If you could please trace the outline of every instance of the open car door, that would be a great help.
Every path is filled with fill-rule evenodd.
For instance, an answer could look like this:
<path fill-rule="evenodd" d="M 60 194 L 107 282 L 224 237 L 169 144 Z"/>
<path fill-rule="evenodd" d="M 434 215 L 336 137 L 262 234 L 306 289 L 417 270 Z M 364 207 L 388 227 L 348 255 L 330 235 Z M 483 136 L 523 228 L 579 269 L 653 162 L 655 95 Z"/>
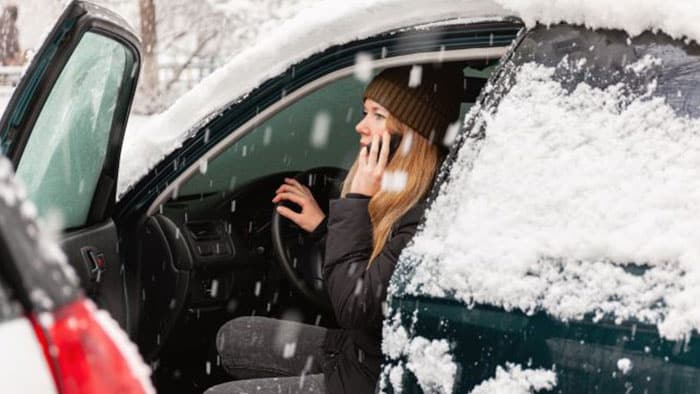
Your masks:
<path fill-rule="evenodd" d="M 128 331 L 128 325 L 117 232 L 111 217 L 115 201 L 116 180 L 121 146 L 140 68 L 140 44 L 124 20 L 106 9 L 87 2 L 74 1 L 67 5 L 63 13 L 36 54 L 16 89 L 0 122 L 0 139 L 4 154 L 9 157 L 26 188 L 27 196 L 36 204 L 40 216 L 47 220 L 58 218 L 63 235 L 62 246 L 71 264 L 76 270 L 87 293 Z"/>

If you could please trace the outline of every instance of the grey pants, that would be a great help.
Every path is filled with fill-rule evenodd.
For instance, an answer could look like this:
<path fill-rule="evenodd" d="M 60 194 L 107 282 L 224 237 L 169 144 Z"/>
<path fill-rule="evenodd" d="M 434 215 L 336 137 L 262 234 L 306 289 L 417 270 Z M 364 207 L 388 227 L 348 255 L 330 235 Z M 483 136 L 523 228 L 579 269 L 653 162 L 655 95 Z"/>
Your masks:
<path fill-rule="evenodd" d="M 274 393 L 326 393 L 322 368 L 325 358 L 322 345 L 326 335 L 326 328 L 293 322 L 260 317 L 240 317 L 227 322 L 218 331 L 216 345 L 224 369 L 231 375 L 239 379 L 243 379 L 222 384 L 209 388 L 205 394 Z"/>

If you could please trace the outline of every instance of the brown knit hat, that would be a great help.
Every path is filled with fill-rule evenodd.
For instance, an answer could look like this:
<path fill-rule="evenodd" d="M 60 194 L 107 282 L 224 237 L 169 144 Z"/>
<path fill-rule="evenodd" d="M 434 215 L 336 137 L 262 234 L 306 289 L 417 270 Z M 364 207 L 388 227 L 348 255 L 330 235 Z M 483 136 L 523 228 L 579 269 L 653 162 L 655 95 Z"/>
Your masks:
<path fill-rule="evenodd" d="M 434 66 L 430 65 L 422 65 L 421 78 L 415 87 L 409 86 L 412 65 L 386 69 L 376 75 L 364 91 L 363 99 L 370 98 L 386 108 L 393 116 L 423 136 L 431 142 L 440 146 L 444 138 L 448 126 L 457 120 L 460 112 L 460 106 L 464 90 L 464 78 L 461 68 L 444 64 Z"/>

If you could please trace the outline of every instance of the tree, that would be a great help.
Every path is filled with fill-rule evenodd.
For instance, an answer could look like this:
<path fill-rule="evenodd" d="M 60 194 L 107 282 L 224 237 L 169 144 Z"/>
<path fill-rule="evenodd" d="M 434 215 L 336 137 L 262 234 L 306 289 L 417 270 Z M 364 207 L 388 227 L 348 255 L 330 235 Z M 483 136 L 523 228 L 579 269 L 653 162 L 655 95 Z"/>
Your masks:
<path fill-rule="evenodd" d="M 253 44 L 257 38 L 270 31 L 302 9 L 320 0 L 91 0 L 121 14 L 141 37 L 143 48 L 143 61 L 138 91 L 133 108 L 135 113 L 152 114 L 167 108 L 172 102 L 183 94 L 204 76 L 223 64 L 246 47 Z M 66 0 L 12 0 L 20 6 L 20 42 L 26 48 L 36 48 L 41 42 L 41 34 L 60 14 Z M 0 5 L 8 1 L 0 0 Z"/>
<path fill-rule="evenodd" d="M 158 47 L 156 15 L 156 6 L 153 0 L 139 0 L 140 29 L 143 49 L 142 69 L 139 86 L 139 100 L 134 107 L 136 111 L 151 114 L 161 109 L 159 103 L 160 87 L 158 71 L 158 62 L 157 51 Z"/>
<path fill-rule="evenodd" d="M 94 0 L 120 13 L 129 21 L 138 20 L 143 47 L 143 62 L 138 94 L 135 100 L 134 111 L 143 114 L 150 114 L 162 111 L 188 90 L 204 76 L 223 64 L 245 47 L 254 43 L 256 38 L 271 30 L 303 8 L 320 0 L 205 0 L 201 1 L 183 0 Z M 138 12 L 134 9 L 138 3 Z"/>

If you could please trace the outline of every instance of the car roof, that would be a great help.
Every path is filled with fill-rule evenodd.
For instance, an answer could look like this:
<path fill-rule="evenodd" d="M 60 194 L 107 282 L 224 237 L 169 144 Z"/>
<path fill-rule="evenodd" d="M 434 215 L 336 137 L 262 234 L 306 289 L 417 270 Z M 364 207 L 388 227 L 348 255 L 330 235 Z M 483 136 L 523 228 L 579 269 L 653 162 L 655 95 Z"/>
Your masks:
<path fill-rule="evenodd" d="M 120 195 L 158 163 L 166 155 L 179 147 L 195 131 L 236 99 L 244 96 L 266 80 L 283 72 L 289 67 L 332 46 L 369 37 L 384 32 L 410 27 L 421 28 L 433 23 L 444 24 L 448 19 L 457 23 L 500 20 L 512 15 L 492 0 L 438 0 L 427 2 L 420 0 L 364 0 L 355 2 L 324 2 L 303 11 L 236 56 L 175 102 L 170 108 L 134 129 L 128 129 L 123 149 L 119 177 L 118 195 Z"/>

